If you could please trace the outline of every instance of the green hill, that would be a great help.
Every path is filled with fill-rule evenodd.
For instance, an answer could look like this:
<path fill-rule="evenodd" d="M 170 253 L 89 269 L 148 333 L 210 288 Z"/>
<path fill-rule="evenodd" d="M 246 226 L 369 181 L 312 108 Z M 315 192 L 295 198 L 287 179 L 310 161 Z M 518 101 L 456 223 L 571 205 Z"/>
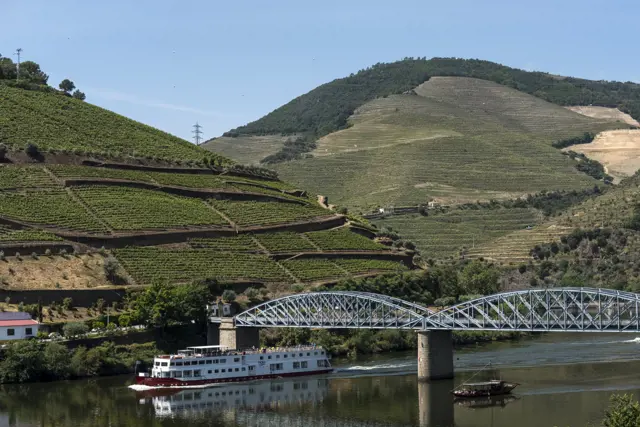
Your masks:
<path fill-rule="evenodd" d="M 330 202 L 364 212 L 378 206 L 423 204 L 432 199 L 445 204 L 455 204 L 478 200 L 511 198 L 544 190 L 566 190 L 593 186 L 596 180 L 576 169 L 577 163 L 552 146 L 555 141 L 588 132 L 596 132 L 625 125 L 590 118 L 507 87 L 483 80 L 454 77 L 435 77 L 415 89 L 415 94 L 394 95 L 372 101 L 360 107 L 350 119 L 350 128 L 321 137 L 310 158 L 272 165 L 285 179 L 311 191 L 328 196 Z"/>
<path fill-rule="evenodd" d="M 0 139 L 5 146 L 0 155 L 0 290 L 20 292 L 30 290 L 102 289 L 117 286 L 145 286 L 162 280 L 172 283 L 215 282 L 241 291 L 249 285 L 267 288 L 267 292 L 281 292 L 292 285 L 330 283 L 344 278 L 372 275 L 411 268 L 412 253 L 378 244 L 352 227 L 350 220 L 320 206 L 312 196 L 278 179 L 272 171 L 253 167 L 245 167 L 170 135 L 40 85 L 23 89 L 0 84 Z"/>

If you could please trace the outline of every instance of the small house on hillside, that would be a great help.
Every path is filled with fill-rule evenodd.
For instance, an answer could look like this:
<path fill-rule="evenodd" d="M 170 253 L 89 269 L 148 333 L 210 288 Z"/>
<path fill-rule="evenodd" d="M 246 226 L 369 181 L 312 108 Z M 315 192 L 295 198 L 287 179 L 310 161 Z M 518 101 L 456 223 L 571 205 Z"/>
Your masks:
<path fill-rule="evenodd" d="M 39 324 L 36 320 L 33 320 L 30 314 L 25 312 L 0 312 L 0 341 L 24 339 L 37 336 Z"/>

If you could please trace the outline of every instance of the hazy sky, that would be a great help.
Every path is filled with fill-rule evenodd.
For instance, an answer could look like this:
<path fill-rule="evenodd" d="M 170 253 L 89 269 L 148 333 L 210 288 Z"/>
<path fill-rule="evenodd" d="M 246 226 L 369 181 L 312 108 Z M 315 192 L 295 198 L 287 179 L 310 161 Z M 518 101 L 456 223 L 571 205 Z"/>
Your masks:
<path fill-rule="evenodd" d="M 596 79 L 640 81 L 640 57 L 635 49 L 640 38 L 640 0 L 456 0 L 452 1 L 410 0 L 270 0 L 197 1 L 141 0 L 49 0 L 3 1 L 0 9 L 0 54 L 8 56 L 20 46 L 25 60 L 37 61 L 50 76 L 49 83 L 55 86 L 64 78 L 70 78 L 87 96 L 87 101 L 186 138 L 191 138 L 191 126 L 198 120 L 208 138 L 256 119 L 322 83 L 350 74 L 377 62 L 389 62 L 408 56 L 481 58 L 521 68 Z"/>

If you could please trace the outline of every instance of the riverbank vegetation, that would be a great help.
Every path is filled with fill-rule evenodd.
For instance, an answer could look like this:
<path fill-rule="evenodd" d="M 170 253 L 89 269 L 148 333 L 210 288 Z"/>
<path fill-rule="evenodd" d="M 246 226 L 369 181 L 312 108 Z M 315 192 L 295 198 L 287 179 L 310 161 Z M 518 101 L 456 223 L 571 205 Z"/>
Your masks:
<path fill-rule="evenodd" d="M 12 343 L 8 345 L 0 362 L 0 383 L 18 383 L 61 380 L 77 378 L 130 373 L 135 369 L 136 361 L 151 362 L 157 351 L 154 343 L 123 345 L 116 345 L 111 342 L 105 342 L 98 346 L 88 349 L 82 346 L 70 351 L 65 345 L 54 342 L 42 342 L 35 340 L 26 340 Z"/>

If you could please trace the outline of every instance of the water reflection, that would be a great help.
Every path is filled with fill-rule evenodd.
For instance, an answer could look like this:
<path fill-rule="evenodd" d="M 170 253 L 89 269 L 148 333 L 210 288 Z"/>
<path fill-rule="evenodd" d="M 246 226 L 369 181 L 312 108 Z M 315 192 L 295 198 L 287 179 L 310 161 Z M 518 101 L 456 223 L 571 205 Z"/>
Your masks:
<path fill-rule="evenodd" d="M 139 404 L 152 404 L 156 417 L 202 417 L 208 413 L 231 409 L 239 409 L 253 411 L 276 411 L 280 408 L 292 409 L 298 407 L 317 404 L 327 397 L 329 380 L 325 378 L 308 379 L 288 381 L 284 380 L 262 381 L 251 383 L 225 385 L 199 389 L 158 389 L 135 393 L 139 398 Z"/>

